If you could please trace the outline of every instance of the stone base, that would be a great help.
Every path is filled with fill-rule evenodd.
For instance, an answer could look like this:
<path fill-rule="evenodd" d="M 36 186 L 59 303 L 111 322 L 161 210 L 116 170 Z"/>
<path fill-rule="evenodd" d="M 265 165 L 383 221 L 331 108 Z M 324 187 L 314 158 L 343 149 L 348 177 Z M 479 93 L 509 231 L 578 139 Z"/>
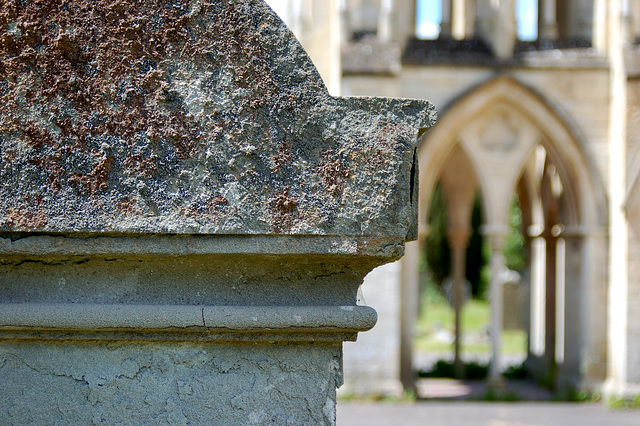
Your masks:
<path fill-rule="evenodd" d="M 610 378 L 603 384 L 602 388 L 602 392 L 606 400 L 607 400 L 613 397 L 625 399 L 634 399 L 640 395 L 640 382 L 623 382 L 615 380 Z"/>
<path fill-rule="evenodd" d="M 0 343 L 0 418 L 8 424 L 55 424 L 59 422 L 81 424 L 101 423 L 116 424 L 335 424 L 335 388 L 341 384 L 341 343 L 272 343 L 140 342 L 88 341 L 31 341 L 7 340 Z"/>

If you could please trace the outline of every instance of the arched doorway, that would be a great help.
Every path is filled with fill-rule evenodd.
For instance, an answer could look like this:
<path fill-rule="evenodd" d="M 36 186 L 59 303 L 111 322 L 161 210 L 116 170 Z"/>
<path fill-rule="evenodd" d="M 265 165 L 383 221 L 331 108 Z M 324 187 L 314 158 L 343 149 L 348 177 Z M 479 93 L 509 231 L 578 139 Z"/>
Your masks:
<path fill-rule="evenodd" d="M 479 86 L 461 97 L 441 113 L 438 123 L 423 139 L 418 153 L 420 162 L 420 212 L 421 240 L 425 235 L 430 196 L 448 161 L 460 147 L 467 157 L 481 191 L 484 210 L 484 233 L 491 245 L 491 282 L 492 328 L 501 330 L 503 313 L 501 272 L 504 267 L 503 246 L 508 227 L 508 211 L 514 192 L 518 194 L 522 204 L 528 251 L 528 276 L 530 285 L 529 366 L 536 376 L 553 372 L 556 385 L 580 386 L 604 379 L 606 331 L 604 325 L 606 302 L 606 235 L 603 230 L 607 215 L 604 192 L 585 155 L 580 142 L 565 120 L 541 97 L 511 77 L 501 76 Z M 405 386 L 411 385 L 411 329 L 416 309 L 410 305 L 415 303 L 418 243 L 407 245 L 407 255 L 403 263 L 403 294 L 402 375 Z M 500 380 L 500 333 L 492 333 L 493 358 L 490 376 L 492 380 Z"/>

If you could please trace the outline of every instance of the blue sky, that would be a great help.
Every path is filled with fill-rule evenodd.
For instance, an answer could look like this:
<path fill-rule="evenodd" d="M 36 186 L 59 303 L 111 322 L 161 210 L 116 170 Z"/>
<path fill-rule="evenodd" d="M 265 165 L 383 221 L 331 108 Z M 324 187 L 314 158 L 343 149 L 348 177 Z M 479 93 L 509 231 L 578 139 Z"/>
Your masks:
<path fill-rule="evenodd" d="M 441 16 L 441 0 L 418 0 L 417 5 L 417 18 L 416 33 L 419 38 L 432 39 L 437 38 Z M 518 38 L 521 40 L 533 40 L 537 39 L 537 0 L 517 0 L 516 5 L 516 14 L 518 25 Z"/>

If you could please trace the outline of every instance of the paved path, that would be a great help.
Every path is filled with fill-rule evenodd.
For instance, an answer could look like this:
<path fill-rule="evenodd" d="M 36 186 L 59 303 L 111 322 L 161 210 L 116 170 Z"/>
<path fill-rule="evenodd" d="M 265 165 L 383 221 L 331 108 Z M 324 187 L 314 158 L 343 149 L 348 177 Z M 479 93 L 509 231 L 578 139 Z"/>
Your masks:
<path fill-rule="evenodd" d="M 420 398 L 435 400 L 451 400 L 455 399 L 460 400 L 485 400 L 488 393 L 487 385 L 487 381 L 464 381 L 449 379 L 419 379 L 416 381 L 417 393 Z M 531 382 L 523 380 L 505 380 L 502 392 L 518 401 L 551 401 L 553 397 L 553 393 Z"/>
<path fill-rule="evenodd" d="M 411 404 L 401 403 L 379 403 L 339 402 L 337 406 L 337 426 L 344 426 L 387 426 L 463 426 L 473 425 L 496 426 L 608 426 L 640 426 L 640 411 L 610 411 L 600 404 L 556 403 L 544 402 L 509 403 L 455 402 L 440 402 L 420 401 Z"/>

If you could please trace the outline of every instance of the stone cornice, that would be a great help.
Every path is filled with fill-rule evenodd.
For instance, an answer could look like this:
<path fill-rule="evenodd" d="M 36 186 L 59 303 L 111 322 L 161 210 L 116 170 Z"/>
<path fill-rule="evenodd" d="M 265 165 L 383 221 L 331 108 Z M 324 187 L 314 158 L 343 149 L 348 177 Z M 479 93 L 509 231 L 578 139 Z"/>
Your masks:
<path fill-rule="evenodd" d="M 3 256 L 25 255 L 36 256 L 51 256 L 140 255 L 174 256 L 195 255 L 216 255 L 235 254 L 260 255 L 315 254 L 386 257 L 398 258 L 404 254 L 404 243 L 396 237 L 385 237 L 381 238 L 352 236 L 320 236 L 226 235 L 198 236 L 184 235 L 98 236 L 17 234 L 12 236 L 8 235 L 0 235 L 0 264 Z"/>
<path fill-rule="evenodd" d="M 133 340 L 164 341 L 168 340 L 238 342 L 275 341 L 334 341 L 355 340 L 357 332 L 369 330 L 375 325 L 377 318 L 375 310 L 366 306 L 211 306 L 141 305 L 61 304 L 0 304 L 0 339 Z"/>

